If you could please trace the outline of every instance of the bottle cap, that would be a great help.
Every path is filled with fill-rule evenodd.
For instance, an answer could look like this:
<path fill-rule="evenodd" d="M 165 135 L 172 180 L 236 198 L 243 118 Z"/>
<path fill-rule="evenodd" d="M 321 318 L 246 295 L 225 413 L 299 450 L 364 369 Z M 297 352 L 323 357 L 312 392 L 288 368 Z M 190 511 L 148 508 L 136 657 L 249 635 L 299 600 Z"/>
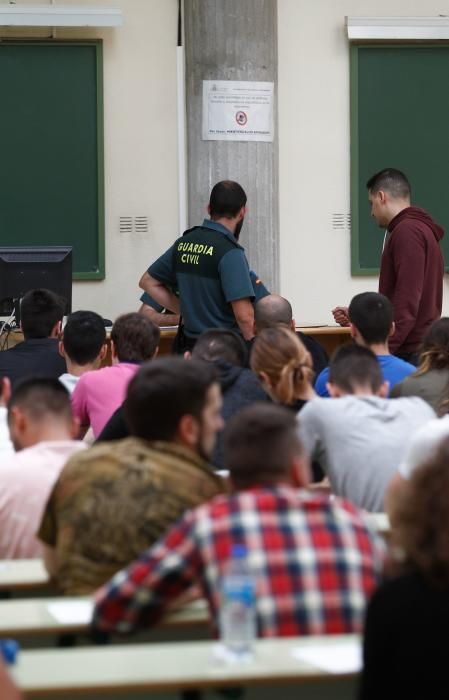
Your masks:
<path fill-rule="evenodd" d="M 19 644 L 16 640 L 12 639 L 0 639 L 0 651 L 6 664 L 10 665 L 15 663 L 19 649 Z"/>
<path fill-rule="evenodd" d="M 245 545 L 243 544 L 233 544 L 231 550 L 232 559 L 233 558 L 245 558 L 247 555 L 247 549 Z"/>

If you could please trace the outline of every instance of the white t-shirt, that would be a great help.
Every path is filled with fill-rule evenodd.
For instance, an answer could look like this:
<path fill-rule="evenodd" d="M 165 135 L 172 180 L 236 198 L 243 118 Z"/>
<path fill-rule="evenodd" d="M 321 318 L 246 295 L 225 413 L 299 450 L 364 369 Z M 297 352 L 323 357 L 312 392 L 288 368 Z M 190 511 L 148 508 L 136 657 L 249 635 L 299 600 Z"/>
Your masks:
<path fill-rule="evenodd" d="M 413 437 L 410 443 L 407 451 L 400 465 L 398 470 L 401 476 L 405 479 L 409 479 L 413 471 L 427 460 L 435 455 L 440 444 L 444 438 L 449 437 L 449 415 L 445 415 L 444 417 L 430 421 L 420 428 Z"/>
<path fill-rule="evenodd" d="M 75 388 L 80 377 L 67 373 L 65 373 L 59 376 L 59 381 L 63 384 L 70 394 L 72 394 Z"/>

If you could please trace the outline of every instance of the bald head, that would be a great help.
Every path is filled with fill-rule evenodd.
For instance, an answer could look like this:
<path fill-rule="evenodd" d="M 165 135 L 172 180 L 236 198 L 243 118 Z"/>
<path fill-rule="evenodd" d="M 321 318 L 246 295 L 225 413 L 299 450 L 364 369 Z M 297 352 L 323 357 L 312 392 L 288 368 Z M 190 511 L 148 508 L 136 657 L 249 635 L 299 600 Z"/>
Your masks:
<path fill-rule="evenodd" d="M 255 306 L 255 321 L 256 333 L 264 329 L 273 327 L 277 325 L 284 325 L 290 328 L 292 323 L 292 308 L 290 302 L 281 296 L 274 294 L 270 294 L 259 300 Z"/>

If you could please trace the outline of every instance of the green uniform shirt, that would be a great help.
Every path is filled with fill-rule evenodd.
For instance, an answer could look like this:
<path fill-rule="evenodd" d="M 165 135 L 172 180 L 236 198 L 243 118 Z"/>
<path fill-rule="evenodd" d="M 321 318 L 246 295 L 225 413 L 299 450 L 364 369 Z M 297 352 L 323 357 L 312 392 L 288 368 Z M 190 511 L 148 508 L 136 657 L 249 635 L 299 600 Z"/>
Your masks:
<path fill-rule="evenodd" d="M 243 247 L 239 245 L 231 232 L 219 223 L 206 219 L 200 227 L 194 227 L 177 240 L 148 270 L 149 274 L 166 286 L 179 289 L 181 309 L 186 336 L 197 337 L 204 331 L 213 328 L 238 328 L 230 302 L 246 298 L 253 300 L 255 295 L 248 264 Z"/>

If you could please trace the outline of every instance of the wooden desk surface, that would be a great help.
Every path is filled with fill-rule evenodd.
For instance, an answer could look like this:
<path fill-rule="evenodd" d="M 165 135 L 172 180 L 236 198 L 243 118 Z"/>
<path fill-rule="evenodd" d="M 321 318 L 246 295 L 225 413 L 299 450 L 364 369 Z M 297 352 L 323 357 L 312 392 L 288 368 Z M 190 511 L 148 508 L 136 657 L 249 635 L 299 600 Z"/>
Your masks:
<path fill-rule="evenodd" d="M 45 636 L 87 632 L 90 624 L 92 598 L 88 596 L 70 597 L 57 597 L 22 599 L 16 599 L 0 601 L 0 637 Z M 201 625 L 207 626 L 209 622 L 209 615 L 206 600 L 200 599 L 170 612 L 160 621 L 160 626 L 167 628 L 184 628 Z M 64 612 L 60 609 L 64 605 Z"/>
<path fill-rule="evenodd" d="M 20 590 L 44 588 L 49 586 L 49 579 L 48 574 L 41 559 L 25 559 L 21 560 L 0 560 L 0 590 Z"/>
<path fill-rule="evenodd" d="M 360 647 L 360 638 L 354 635 L 257 640 L 255 658 L 251 662 L 231 665 L 222 664 L 213 658 L 214 642 L 202 642 L 126 645 L 64 649 L 20 651 L 17 662 L 11 669 L 12 676 L 27 698 L 38 697 L 51 697 L 56 694 L 75 692 L 81 695 L 88 693 L 104 692 L 125 693 L 140 690 L 150 691 L 195 688 L 202 689 L 235 686 L 245 686 L 288 683 L 300 683 L 331 678 L 333 683 L 356 676 L 355 671 L 331 673 L 317 664 L 294 656 L 319 645 L 324 656 L 343 652 L 356 653 Z"/>

